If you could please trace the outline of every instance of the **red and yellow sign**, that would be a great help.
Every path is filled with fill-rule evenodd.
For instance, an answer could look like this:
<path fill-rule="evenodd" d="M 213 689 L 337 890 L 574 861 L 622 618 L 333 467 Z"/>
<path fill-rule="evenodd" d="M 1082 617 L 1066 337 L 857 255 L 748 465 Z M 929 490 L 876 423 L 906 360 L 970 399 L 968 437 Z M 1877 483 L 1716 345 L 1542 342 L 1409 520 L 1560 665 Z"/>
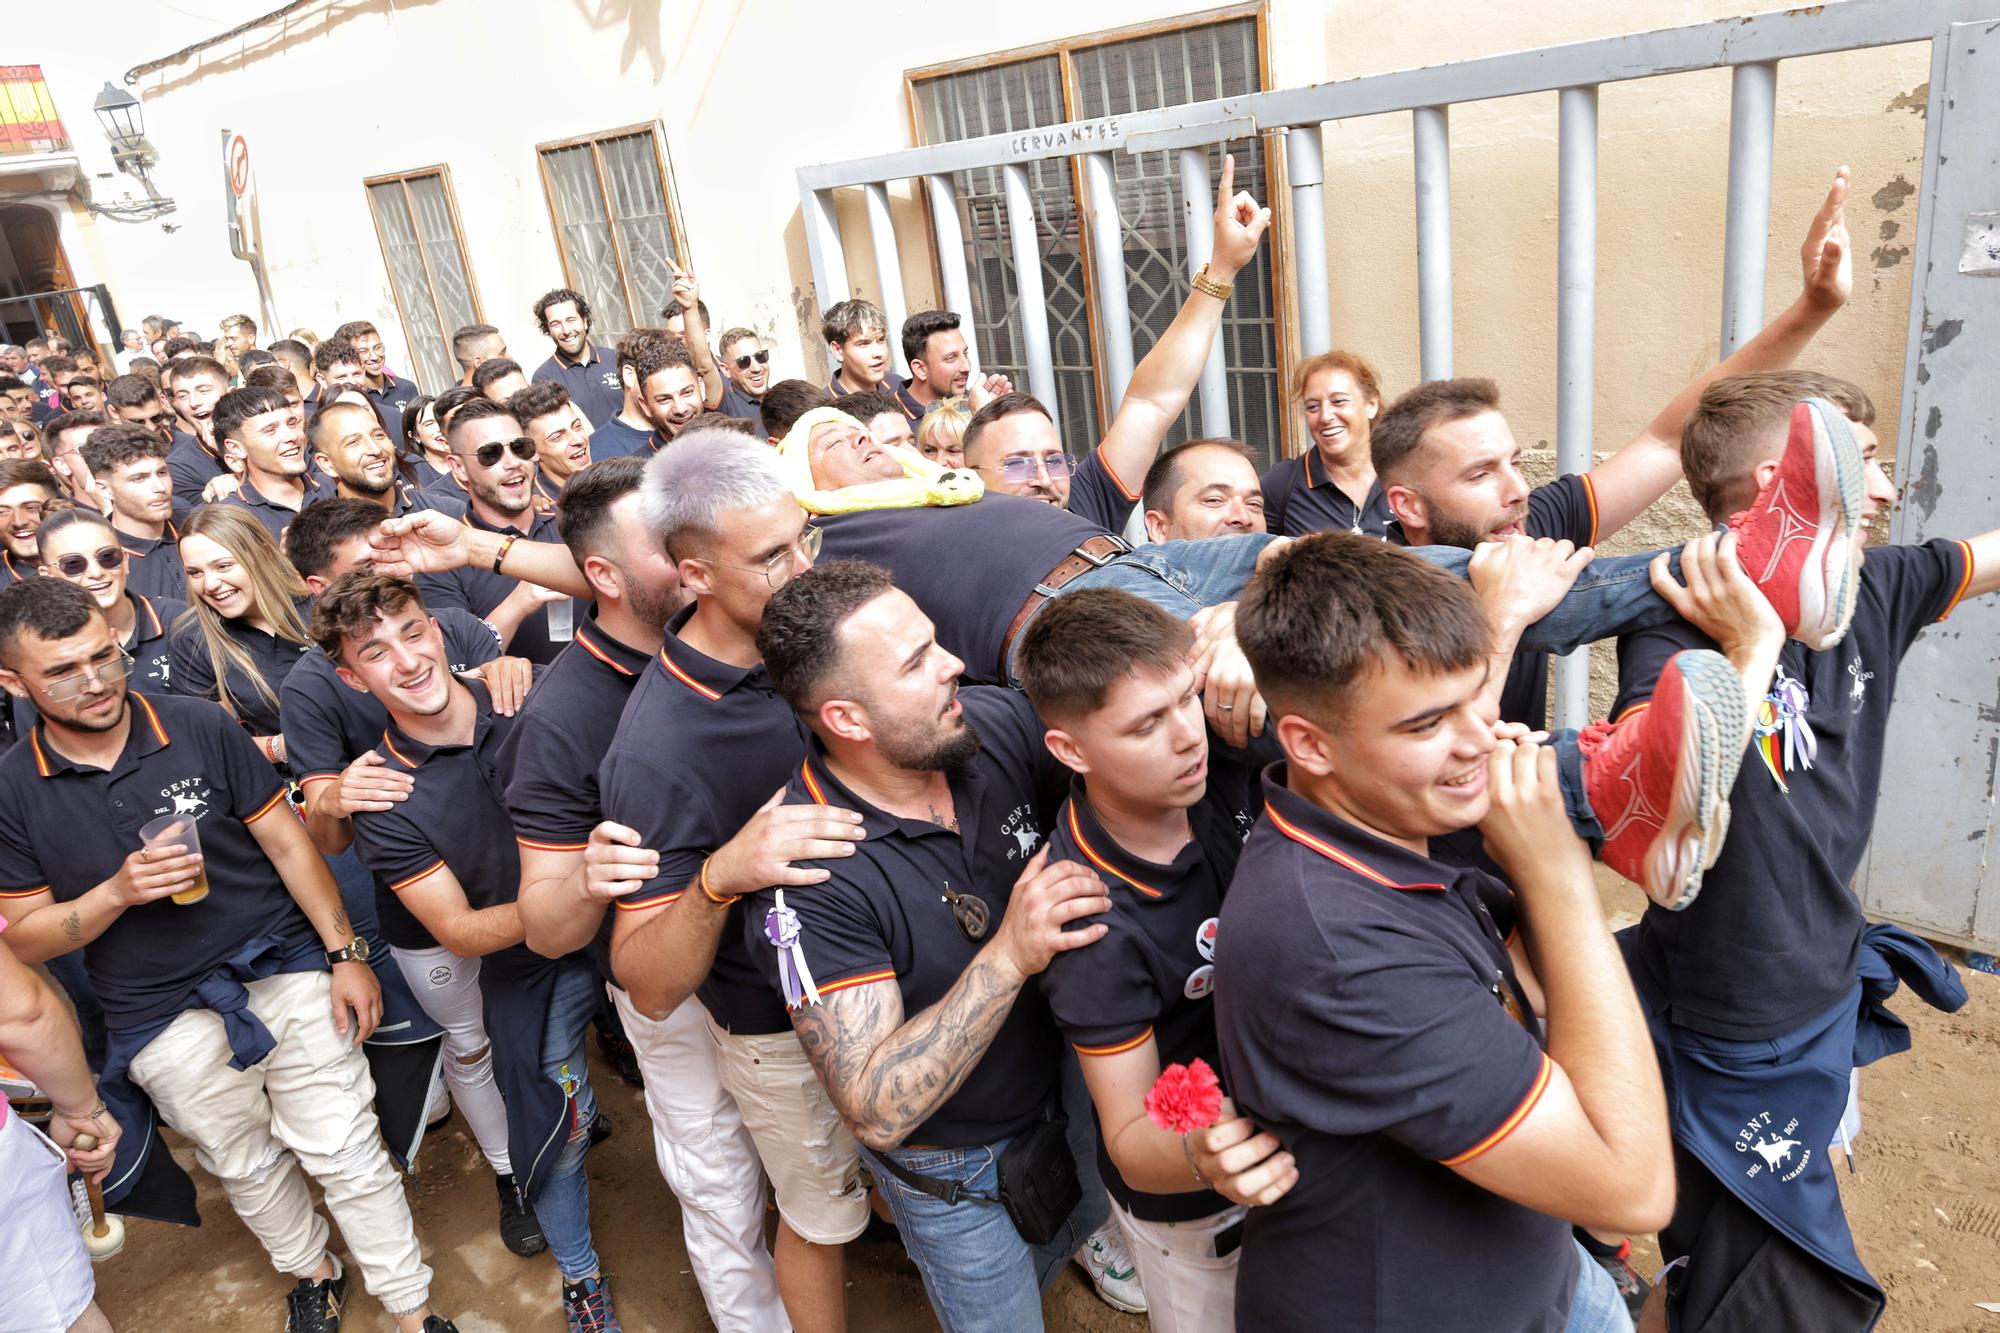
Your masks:
<path fill-rule="evenodd" d="M 38 65 L 0 66 L 0 155 L 29 155 L 69 150 L 71 145 Z"/>

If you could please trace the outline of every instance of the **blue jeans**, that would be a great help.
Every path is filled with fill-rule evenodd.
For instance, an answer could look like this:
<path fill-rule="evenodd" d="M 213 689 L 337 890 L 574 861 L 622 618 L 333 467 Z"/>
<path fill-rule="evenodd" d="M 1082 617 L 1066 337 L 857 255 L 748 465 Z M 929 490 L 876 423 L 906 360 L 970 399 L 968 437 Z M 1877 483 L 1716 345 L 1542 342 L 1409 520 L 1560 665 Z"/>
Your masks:
<path fill-rule="evenodd" d="M 1633 1323 L 1628 1309 L 1609 1273 L 1578 1244 L 1572 1243 L 1580 1265 L 1579 1274 L 1565 1333 L 1632 1333 Z"/>
<path fill-rule="evenodd" d="M 542 1044 L 544 1070 L 570 1097 L 570 1118 L 567 1139 L 546 1181 L 531 1202 L 564 1280 L 573 1282 L 600 1272 L 600 1262 L 591 1240 L 587 1175 L 584 1168 L 590 1128 L 598 1113 L 586 1063 L 585 1040 L 602 988 L 593 969 L 581 963 L 564 963 L 551 995 Z"/>

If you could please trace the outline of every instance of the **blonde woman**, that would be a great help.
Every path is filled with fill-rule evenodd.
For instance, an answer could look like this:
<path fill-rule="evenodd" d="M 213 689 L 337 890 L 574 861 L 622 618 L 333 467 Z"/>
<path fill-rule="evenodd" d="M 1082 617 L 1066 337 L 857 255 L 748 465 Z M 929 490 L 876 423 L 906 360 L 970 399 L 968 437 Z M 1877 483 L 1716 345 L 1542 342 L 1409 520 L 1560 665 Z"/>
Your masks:
<path fill-rule="evenodd" d="M 916 445 L 923 455 L 945 468 L 960 469 L 965 467 L 962 439 L 971 418 L 964 396 L 952 396 L 942 400 L 921 419 L 916 430 Z"/>
<path fill-rule="evenodd" d="M 239 506 L 209 505 L 197 509 L 183 526 L 179 547 L 187 578 L 189 608 L 175 623 L 172 635 L 172 687 L 175 693 L 212 699 L 246 727 L 272 762 L 282 767 L 286 758 L 279 714 L 279 690 L 293 666 L 312 646 L 299 608 L 309 591 L 257 517 Z"/>

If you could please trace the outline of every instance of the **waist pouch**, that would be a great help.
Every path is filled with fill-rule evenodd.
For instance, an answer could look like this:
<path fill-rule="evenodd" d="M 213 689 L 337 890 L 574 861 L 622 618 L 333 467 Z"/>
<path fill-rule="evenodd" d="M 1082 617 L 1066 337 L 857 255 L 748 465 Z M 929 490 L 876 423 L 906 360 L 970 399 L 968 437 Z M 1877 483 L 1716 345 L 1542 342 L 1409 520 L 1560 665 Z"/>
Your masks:
<path fill-rule="evenodd" d="M 1041 1121 L 1012 1139 L 996 1160 L 997 1194 L 968 1189 L 960 1182 L 943 1180 L 910 1171 L 883 1153 L 874 1160 L 910 1187 L 953 1206 L 966 1200 L 1000 1203 L 1025 1243 L 1041 1246 L 1056 1236 L 1083 1196 L 1066 1135 L 1066 1118 Z"/>

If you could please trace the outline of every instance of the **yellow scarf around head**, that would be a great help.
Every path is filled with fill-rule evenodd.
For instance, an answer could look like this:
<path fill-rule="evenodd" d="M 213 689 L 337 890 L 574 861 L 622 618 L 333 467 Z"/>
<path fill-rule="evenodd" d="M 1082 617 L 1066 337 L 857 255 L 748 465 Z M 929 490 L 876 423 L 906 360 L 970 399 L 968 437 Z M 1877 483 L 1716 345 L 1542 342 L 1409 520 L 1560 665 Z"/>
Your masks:
<path fill-rule="evenodd" d="M 912 449 L 893 447 L 887 450 L 903 468 L 904 476 L 832 490 L 820 490 L 814 482 L 809 457 L 809 440 L 814 429 L 830 423 L 848 424 L 865 431 L 866 427 L 851 416 L 831 407 L 818 407 L 801 416 L 777 447 L 781 474 L 808 513 L 829 515 L 889 508 L 942 507 L 969 504 L 983 497 L 983 482 L 970 470 L 946 469 Z"/>

